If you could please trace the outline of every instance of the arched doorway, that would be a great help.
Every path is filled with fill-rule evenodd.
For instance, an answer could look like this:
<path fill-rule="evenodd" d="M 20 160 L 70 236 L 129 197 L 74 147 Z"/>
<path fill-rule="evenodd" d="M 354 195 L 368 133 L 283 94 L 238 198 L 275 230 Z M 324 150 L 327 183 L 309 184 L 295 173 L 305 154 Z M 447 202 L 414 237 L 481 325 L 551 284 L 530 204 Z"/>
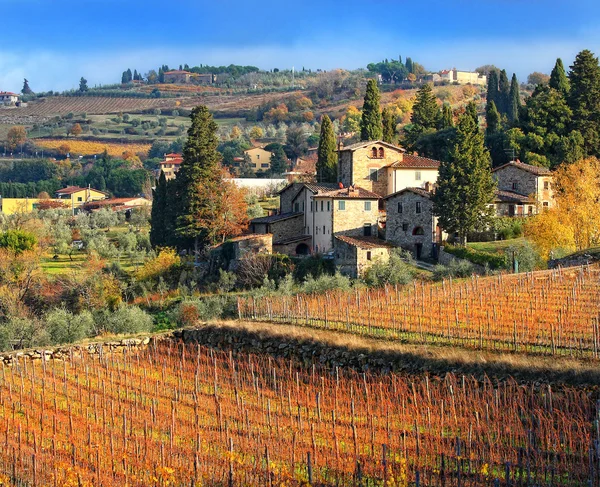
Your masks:
<path fill-rule="evenodd" d="M 305 243 L 300 243 L 296 248 L 295 252 L 297 256 L 298 255 L 310 255 L 310 250 L 309 246 Z"/>

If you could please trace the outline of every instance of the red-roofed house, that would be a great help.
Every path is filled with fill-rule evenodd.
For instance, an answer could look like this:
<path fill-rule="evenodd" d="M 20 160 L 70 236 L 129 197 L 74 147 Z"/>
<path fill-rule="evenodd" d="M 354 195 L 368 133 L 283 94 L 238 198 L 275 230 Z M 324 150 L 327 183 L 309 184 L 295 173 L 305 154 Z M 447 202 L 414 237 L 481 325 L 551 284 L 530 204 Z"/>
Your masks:
<path fill-rule="evenodd" d="M 14 105 L 18 103 L 19 101 L 20 96 L 18 94 L 10 92 L 0 92 L 0 104 L 7 105 Z"/>
<path fill-rule="evenodd" d="M 180 166 L 183 161 L 182 154 L 171 153 L 165 155 L 165 159 L 158 164 L 160 168 L 158 172 L 158 176 L 160 176 L 160 171 L 164 172 L 166 179 L 170 180 L 175 178 Z"/>

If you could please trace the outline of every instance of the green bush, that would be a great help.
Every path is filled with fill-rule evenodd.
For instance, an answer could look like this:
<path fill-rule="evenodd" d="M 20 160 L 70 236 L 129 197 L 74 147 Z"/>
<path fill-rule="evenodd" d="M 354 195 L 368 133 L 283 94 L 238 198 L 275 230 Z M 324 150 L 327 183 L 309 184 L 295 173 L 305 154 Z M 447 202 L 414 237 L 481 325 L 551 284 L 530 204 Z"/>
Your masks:
<path fill-rule="evenodd" d="M 339 273 L 335 273 L 334 275 L 323 274 L 317 278 L 313 278 L 310 274 L 307 279 L 301 287 L 301 291 L 308 294 L 315 293 L 321 293 L 333 290 L 349 290 L 352 284 L 350 278 Z"/>
<path fill-rule="evenodd" d="M 46 326 L 52 343 L 59 344 L 76 342 L 88 337 L 93 333 L 95 326 L 93 315 L 88 310 L 76 315 L 63 308 L 58 308 L 48 312 L 45 317 Z"/>
<path fill-rule="evenodd" d="M 506 255 L 502 254 L 493 254 L 486 252 L 480 251 L 467 247 L 447 245 L 443 250 L 459 258 L 467 260 L 475 264 L 488 267 L 493 270 L 506 268 L 507 264 Z"/>
<path fill-rule="evenodd" d="M 541 256 L 535 247 L 529 242 L 525 241 L 509 246 L 505 251 L 505 257 L 507 264 L 507 269 L 512 269 L 513 254 L 519 265 L 519 272 L 530 272 L 544 267 L 544 262 Z"/>
<path fill-rule="evenodd" d="M 8 230 L 8 231 L 0 233 L 0 248 L 6 248 L 16 253 L 20 253 L 24 251 L 32 250 L 37 242 L 35 235 L 26 231 L 18 230 Z"/>
<path fill-rule="evenodd" d="M 454 260 L 449 263 L 449 266 L 439 265 L 434 266 L 433 275 L 434 280 L 440 280 L 451 277 L 465 278 L 470 276 L 474 273 L 474 269 L 473 265 L 469 262 L 464 260 L 460 261 Z"/>
<path fill-rule="evenodd" d="M 325 259 L 320 256 L 311 256 L 306 258 L 297 259 L 294 271 L 294 277 L 298 282 L 302 282 L 309 276 L 315 279 L 323 275 L 333 275 L 335 272 L 335 266 L 332 259 Z"/>
<path fill-rule="evenodd" d="M 194 318 L 203 321 L 207 321 L 217 319 L 226 319 L 235 317 L 237 314 L 237 299 L 233 296 L 223 296 L 210 296 L 199 298 L 192 298 L 184 300 L 180 303 L 176 312 L 178 322 L 184 324 L 190 324 L 188 315 L 190 308 L 194 309 Z"/>
<path fill-rule="evenodd" d="M 398 249 L 394 249 L 391 254 L 388 262 L 382 262 L 378 261 L 373 264 L 366 272 L 363 279 L 368 286 L 375 287 L 380 287 L 388 284 L 392 285 L 401 284 L 406 284 L 412 281 L 414 277 L 414 273 L 409 264 L 413 262 L 412 253 Z"/>
<path fill-rule="evenodd" d="M 113 312 L 106 310 L 99 313 L 97 317 L 97 321 L 100 328 L 107 332 L 117 334 L 125 334 L 145 332 L 151 330 L 153 326 L 153 320 L 152 316 L 136 306 L 130 306 L 122 305 Z"/>
<path fill-rule="evenodd" d="M 493 219 L 491 226 L 491 230 L 500 236 L 502 240 L 506 240 L 514 238 L 520 238 L 523 234 L 524 219 L 516 217 L 498 217 Z"/>

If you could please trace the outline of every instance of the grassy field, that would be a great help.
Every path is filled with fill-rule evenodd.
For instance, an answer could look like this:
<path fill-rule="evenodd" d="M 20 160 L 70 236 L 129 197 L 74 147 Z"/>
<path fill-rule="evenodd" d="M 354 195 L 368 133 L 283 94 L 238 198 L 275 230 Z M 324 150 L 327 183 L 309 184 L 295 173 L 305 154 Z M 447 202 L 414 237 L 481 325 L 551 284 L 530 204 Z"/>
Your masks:
<path fill-rule="evenodd" d="M 513 239 L 485 242 L 473 242 L 466 244 L 475 250 L 491 253 L 499 253 L 503 252 L 508 248 L 514 245 L 518 245 L 527 242 L 527 238 L 523 237 Z"/>

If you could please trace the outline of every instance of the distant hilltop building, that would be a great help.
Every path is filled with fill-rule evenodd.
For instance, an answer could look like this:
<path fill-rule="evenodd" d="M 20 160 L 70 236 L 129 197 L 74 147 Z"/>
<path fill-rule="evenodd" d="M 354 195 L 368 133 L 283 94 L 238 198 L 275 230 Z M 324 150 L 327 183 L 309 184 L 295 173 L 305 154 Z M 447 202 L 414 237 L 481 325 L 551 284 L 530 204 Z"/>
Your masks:
<path fill-rule="evenodd" d="M 18 94 L 10 92 L 0 92 L 0 105 L 10 106 L 18 104 L 20 96 Z"/>
<path fill-rule="evenodd" d="M 211 84 L 216 82 L 216 75 L 208 73 L 204 74 L 193 73 L 188 71 L 182 70 L 172 70 L 164 73 L 164 79 L 165 83 L 182 84 Z"/>
<path fill-rule="evenodd" d="M 465 84 L 482 85 L 486 85 L 487 81 L 486 76 L 476 72 L 460 71 L 455 68 L 451 70 L 444 70 L 440 72 L 441 81 L 446 81 L 452 83 Z"/>

